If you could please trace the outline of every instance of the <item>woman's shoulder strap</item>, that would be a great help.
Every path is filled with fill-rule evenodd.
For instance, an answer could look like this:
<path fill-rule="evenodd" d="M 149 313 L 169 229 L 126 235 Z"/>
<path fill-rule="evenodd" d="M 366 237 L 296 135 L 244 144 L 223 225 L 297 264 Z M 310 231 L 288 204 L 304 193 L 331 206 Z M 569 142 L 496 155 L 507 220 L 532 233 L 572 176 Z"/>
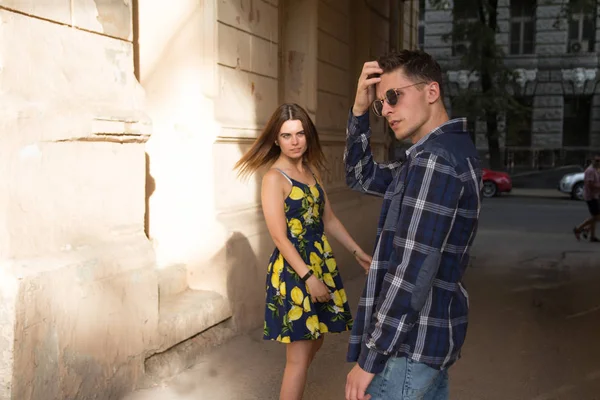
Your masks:
<path fill-rule="evenodd" d="M 276 170 L 282 174 L 290 183 L 291 184 L 293 185 L 292 179 L 282 170 L 278 168 L 274 167 L 273 169 Z"/>
<path fill-rule="evenodd" d="M 315 180 L 316 183 L 321 184 L 321 182 L 318 175 L 314 172 L 312 167 L 310 165 L 306 165 L 307 168 L 312 175 Z"/>

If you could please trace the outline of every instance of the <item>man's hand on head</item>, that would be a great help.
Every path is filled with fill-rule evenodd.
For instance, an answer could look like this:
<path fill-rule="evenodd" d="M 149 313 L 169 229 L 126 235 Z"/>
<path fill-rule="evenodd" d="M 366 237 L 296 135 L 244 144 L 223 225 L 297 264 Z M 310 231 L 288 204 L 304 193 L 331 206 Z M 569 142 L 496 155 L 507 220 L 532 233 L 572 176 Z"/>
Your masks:
<path fill-rule="evenodd" d="M 358 81 L 357 90 L 354 104 L 352 110 L 353 114 L 357 117 L 365 114 L 375 99 L 375 84 L 381 81 L 380 75 L 384 72 L 376 61 L 365 62 Z"/>

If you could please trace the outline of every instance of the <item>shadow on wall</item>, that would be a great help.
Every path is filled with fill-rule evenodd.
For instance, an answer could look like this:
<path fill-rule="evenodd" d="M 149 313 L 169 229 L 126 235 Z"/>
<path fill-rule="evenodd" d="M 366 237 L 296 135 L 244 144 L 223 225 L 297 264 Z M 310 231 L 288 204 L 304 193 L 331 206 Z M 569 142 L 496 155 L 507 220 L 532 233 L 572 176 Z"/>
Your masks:
<path fill-rule="evenodd" d="M 261 202 L 261 183 L 266 169 L 262 168 L 242 183 L 246 185 L 252 185 L 256 188 L 249 209 L 245 211 L 246 216 L 237 219 L 229 224 L 228 240 L 223 250 L 225 254 L 225 259 L 228 270 L 226 283 L 227 295 L 231 302 L 233 317 L 236 328 L 241 333 L 250 331 L 263 325 L 265 304 L 265 282 L 269 258 L 275 246 L 266 227 Z M 251 143 L 247 142 L 239 145 L 241 152 L 247 151 Z M 239 225 L 249 223 L 255 225 L 249 229 Z M 247 238 L 240 230 L 253 232 Z"/>
<path fill-rule="evenodd" d="M 150 238 L 150 209 L 149 205 L 150 203 L 150 199 L 156 188 L 155 181 L 150 172 L 150 158 L 147 152 L 145 154 L 145 169 L 146 173 L 145 188 L 145 202 L 144 225 L 144 231 L 149 240 Z"/>
<path fill-rule="evenodd" d="M 264 302 L 266 261 L 256 255 L 249 240 L 242 234 L 235 231 L 228 240 L 223 250 L 225 252 L 226 264 L 229 268 L 227 274 L 227 295 L 231 303 L 235 328 L 241 332 L 246 332 L 262 326 L 264 315 Z"/>

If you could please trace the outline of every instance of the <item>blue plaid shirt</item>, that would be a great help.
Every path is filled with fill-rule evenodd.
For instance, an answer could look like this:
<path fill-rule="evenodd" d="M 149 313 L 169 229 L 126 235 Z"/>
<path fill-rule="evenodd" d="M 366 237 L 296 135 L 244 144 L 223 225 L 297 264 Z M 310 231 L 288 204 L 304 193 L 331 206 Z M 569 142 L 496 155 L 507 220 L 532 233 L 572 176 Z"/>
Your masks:
<path fill-rule="evenodd" d="M 369 139 L 371 134 L 368 113 L 357 118 L 350 112 L 347 130 L 347 143 L 344 157 L 347 183 L 352 189 L 384 198 L 378 229 L 373 260 L 359 304 L 350 340 L 347 358 L 349 362 L 357 361 L 363 370 L 373 373 L 381 373 L 389 358 L 405 356 L 438 369 L 447 368 L 458 359 L 467 332 L 468 295 L 462 280 L 469 258 L 469 249 L 475 237 L 480 212 L 482 183 L 480 162 L 474 145 L 467 132 L 465 119 L 454 119 L 435 129 L 407 150 L 405 162 L 377 163 L 373 160 Z"/>

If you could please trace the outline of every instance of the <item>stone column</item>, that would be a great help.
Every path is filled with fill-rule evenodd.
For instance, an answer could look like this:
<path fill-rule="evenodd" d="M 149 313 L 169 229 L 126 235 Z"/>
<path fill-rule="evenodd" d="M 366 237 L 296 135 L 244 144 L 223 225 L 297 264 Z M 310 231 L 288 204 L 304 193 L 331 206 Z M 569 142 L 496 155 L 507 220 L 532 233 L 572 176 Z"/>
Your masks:
<path fill-rule="evenodd" d="M 315 123 L 317 115 L 317 90 L 318 48 L 319 2 L 314 0 L 299 1 L 281 1 L 281 31 L 282 63 L 281 67 L 282 77 L 282 88 L 281 97 L 282 102 L 294 102 L 306 108 Z M 328 26 L 331 30 L 335 31 L 336 26 Z"/>
<path fill-rule="evenodd" d="M 532 148 L 562 147 L 562 124 L 564 100 L 560 70 L 554 70 L 557 65 L 561 65 L 562 57 L 566 50 L 567 40 L 567 33 L 565 29 L 558 29 L 554 26 L 557 16 L 561 12 L 563 1 L 558 0 L 539 3 L 537 7 L 536 22 L 536 53 L 538 57 L 538 83 L 534 99 L 534 110 L 532 126 Z M 562 21 L 561 26 L 565 26 L 566 21 Z"/>
<path fill-rule="evenodd" d="M 417 48 L 417 36 L 418 12 L 419 6 L 417 0 L 408 0 L 399 3 L 400 8 L 399 13 L 402 19 L 400 26 L 402 30 L 402 43 L 400 43 L 400 48 L 409 49 Z M 395 8 L 394 2 L 390 2 L 390 24 L 392 24 L 394 16 L 393 11 Z M 390 40 L 390 48 L 394 48 L 393 44 Z M 394 33 L 390 31 L 390 39 Z M 393 30 L 392 26 L 390 26 L 390 30 Z"/>
<path fill-rule="evenodd" d="M 144 232 L 145 142 L 149 136 L 150 124 L 143 111 L 143 94 L 134 76 L 130 1 L 60 1 L 30 2 L 4 0 L 0 9 L 0 137 L 0 304 L 0 400 L 117 399 L 135 387 L 142 375 L 145 352 L 154 346 L 158 304 L 154 254 Z"/>
<path fill-rule="evenodd" d="M 532 130 L 532 148 L 558 148 L 562 146 L 562 124 L 564 99 L 561 78 L 557 75 L 557 71 L 544 70 L 538 72 L 538 83 L 533 101 Z"/>
<path fill-rule="evenodd" d="M 504 54 L 510 54 L 509 44 L 510 42 L 510 0 L 499 0 L 497 8 L 497 16 L 498 30 L 496 34 L 496 44 L 503 50 Z"/>

